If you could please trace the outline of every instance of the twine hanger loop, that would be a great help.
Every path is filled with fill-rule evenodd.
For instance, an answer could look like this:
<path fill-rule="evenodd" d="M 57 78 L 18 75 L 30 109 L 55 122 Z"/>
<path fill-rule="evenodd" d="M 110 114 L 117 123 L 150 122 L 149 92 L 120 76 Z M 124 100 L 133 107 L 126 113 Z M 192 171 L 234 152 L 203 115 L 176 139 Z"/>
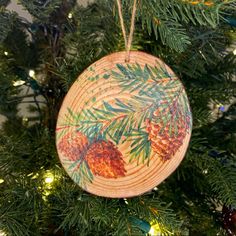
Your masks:
<path fill-rule="evenodd" d="M 130 30 L 128 38 L 127 39 L 127 35 L 125 27 L 124 20 L 122 12 L 122 9 L 121 0 L 115 0 L 117 1 L 118 11 L 120 21 L 122 32 L 124 39 L 126 51 L 126 57 L 125 61 L 128 62 L 129 62 L 130 58 L 130 51 L 133 39 L 134 32 L 135 26 L 135 18 L 137 7 L 137 0 L 134 0 L 133 5 L 131 21 Z"/>

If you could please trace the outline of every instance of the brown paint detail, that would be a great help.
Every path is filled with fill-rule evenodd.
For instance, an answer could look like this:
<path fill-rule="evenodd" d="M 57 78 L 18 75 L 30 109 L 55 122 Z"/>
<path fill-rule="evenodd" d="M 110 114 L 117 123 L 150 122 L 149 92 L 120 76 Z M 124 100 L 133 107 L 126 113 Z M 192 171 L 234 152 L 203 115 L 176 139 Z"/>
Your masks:
<path fill-rule="evenodd" d="M 88 146 L 88 140 L 86 136 L 80 132 L 79 132 L 73 131 L 75 132 L 69 132 L 65 135 L 62 138 L 58 144 L 58 149 L 64 156 L 68 157 L 69 160 L 73 160 L 74 161 L 78 160 L 84 151 Z"/>
<path fill-rule="evenodd" d="M 86 160 L 90 168 L 90 169 L 94 175 L 101 176 L 105 178 L 114 178 L 121 177 L 125 176 L 125 172 L 126 172 L 124 165 L 125 165 L 122 154 L 115 146 L 112 142 L 108 141 L 108 142 L 101 140 L 90 145 L 90 146 L 85 156 L 85 160 Z"/>

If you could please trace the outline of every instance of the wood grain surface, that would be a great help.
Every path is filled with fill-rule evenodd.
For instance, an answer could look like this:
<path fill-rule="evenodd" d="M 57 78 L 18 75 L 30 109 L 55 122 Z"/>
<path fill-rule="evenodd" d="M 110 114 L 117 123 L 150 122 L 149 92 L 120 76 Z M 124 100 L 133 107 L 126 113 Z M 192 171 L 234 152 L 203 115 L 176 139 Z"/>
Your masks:
<path fill-rule="evenodd" d="M 63 102 L 58 118 L 56 138 L 58 152 L 61 163 L 71 178 L 85 190 L 93 194 L 106 197 L 117 198 L 131 197 L 140 195 L 152 189 L 163 181 L 176 169 L 183 159 L 190 140 L 192 125 L 192 117 L 186 93 L 180 81 L 169 67 L 159 59 L 143 52 L 131 51 L 129 64 L 125 62 L 126 52 L 118 52 L 104 57 L 87 68 L 78 78 L 69 91 Z"/>

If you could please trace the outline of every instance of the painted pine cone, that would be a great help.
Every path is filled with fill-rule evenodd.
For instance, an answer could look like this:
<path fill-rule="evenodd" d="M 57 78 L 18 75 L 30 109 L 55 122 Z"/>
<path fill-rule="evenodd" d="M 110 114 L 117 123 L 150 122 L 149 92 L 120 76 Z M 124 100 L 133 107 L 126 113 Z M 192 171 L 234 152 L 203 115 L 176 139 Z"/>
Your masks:
<path fill-rule="evenodd" d="M 103 140 L 99 140 L 94 143 L 91 144 L 86 154 L 85 159 L 87 162 L 93 174 L 107 178 L 115 178 L 125 176 L 126 171 L 124 167 L 125 162 L 124 161 L 122 157 L 122 153 L 117 149 L 113 143 L 109 141 L 107 142 Z"/>
<path fill-rule="evenodd" d="M 186 135 L 185 130 L 186 129 L 181 126 L 181 122 L 177 123 L 178 129 L 178 133 L 176 136 L 174 135 L 171 136 L 169 130 L 170 128 L 168 124 L 164 126 L 166 127 L 162 130 L 163 126 L 164 125 L 160 123 L 158 124 L 153 122 L 148 119 L 146 121 L 146 131 L 147 131 L 149 135 L 149 139 L 151 143 L 151 146 L 154 152 L 158 154 L 160 158 L 164 161 L 169 159 L 173 156 L 183 143 L 183 139 L 184 139 Z"/>
<path fill-rule="evenodd" d="M 88 140 L 86 136 L 80 132 L 76 131 L 72 132 L 68 132 L 60 141 L 58 145 L 59 150 L 67 157 L 71 160 L 72 160 L 74 161 L 80 159 L 83 152 L 84 152 L 89 144 Z"/>

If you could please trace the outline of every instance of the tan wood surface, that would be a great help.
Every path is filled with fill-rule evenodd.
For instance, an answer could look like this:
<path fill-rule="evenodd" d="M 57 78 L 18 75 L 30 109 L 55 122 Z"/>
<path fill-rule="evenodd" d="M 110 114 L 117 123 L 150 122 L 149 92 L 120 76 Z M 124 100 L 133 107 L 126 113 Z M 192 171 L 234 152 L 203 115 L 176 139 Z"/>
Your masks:
<path fill-rule="evenodd" d="M 125 59 L 126 52 L 118 52 L 107 56 L 94 63 L 81 74 L 70 89 L 63 103 L 59 114 L 57 126 L 57 146 L 60 159 L 62 164 L 67 172 L 74 181 L 78 182 L 77 176 L 80 163 L 74 169 L 70 167 L 76 162 L 79 162 L 82 154 L 85 162 L 89 147 L 89 142 L 85 135 L 80 135 L 81 139 L 76 140 L 79 155 L 75 157 L 73 161 L 68 161 L 68 156 L 58 147 L 62 144 L 63 137 L 67 137 L 72 140 L 71 134 L 76 135 L 76 131 L 81 124 L 72 119 L 68 113 L 68 107 L 74 114 L 78 114 L 85 109 L 95 112 L 93 108 L 100 109 L 103 107 L 104 101 L 114 106 L 117 98 L 127 104 L 132 96 L 138 95 L 137 91 L 132 92 L 122 89 L 119 84 L 112 76 L 108 79 L 104 79 L 104 74 L 106 75 L 113 71 L 117 71 L 117 64 L 127 66 Z M 93 178 L 92 182 L 87 181 L 85 185 L 80 183 L 78 184 L 85 190 L 93 194 L 106 197 L 119 198 L 130 197 L 140 195 L 152 189 L 163 181 L 176 169 L 183 159 L 189 143 L 191 132 L 191 127 L 183 139 L 183 143 L 169 160 L 163 160 L 157 153 L 152 150 L 151 155 L 148 162 L 141 163 L 137 164 L 137 161 L 130 161 L 131 141 L 120 142 L 117 146 L 113 141 L 114 145 L 121 154 L 124 162 L 125 174 L 116 178 L 109 178 L 93 173 Z M 129 64 L 130 66 L 139 64 L 143 70 L 146 64 L 151 67 L 164 67 L 171 77 L 162 78 L 161 83 L 156 86 L 165 86 L 166 82 L 171 79 L 178 80 L 178 79 L 170 68 L 159 59 L 146 53 L 135 51 L 131 51 Z M 145 129 L 145 122 L 140 126 Z M 143 115 L 137 111 L 137 116 Z M 110 125 L 109 121 L 104 125 Z M 183 87 L 184 97 L 186 95 Z M 108 137 L 105 138 L 112 142 Z M 143 106 L 145 108 L 145 100 Z M 64 147 L 70 149 L 70 147 Z"/>

